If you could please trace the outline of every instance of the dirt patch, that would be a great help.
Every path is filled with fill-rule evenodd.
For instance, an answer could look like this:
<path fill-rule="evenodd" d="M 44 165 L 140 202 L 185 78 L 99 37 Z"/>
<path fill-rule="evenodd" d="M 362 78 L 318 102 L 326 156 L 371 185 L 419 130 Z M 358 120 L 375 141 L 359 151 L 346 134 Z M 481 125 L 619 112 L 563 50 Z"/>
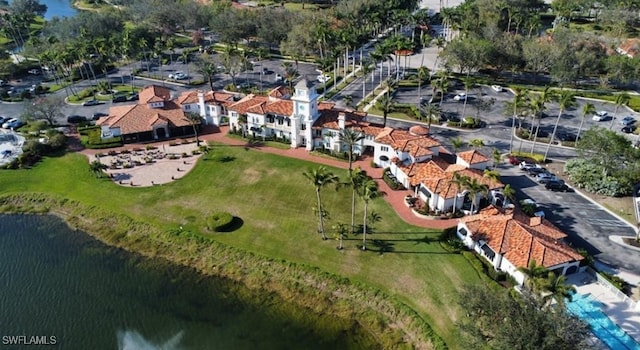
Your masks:
<path fill-rule="evenodd" d="M 602 205 L 615 213 L 627 221 L 635 225 L 636 223 L 636 218 L 634 213 L 633 198 L 631 197 L 608 197 L 587 192 L 584 190 L 580 190 L 581 193 Z M 555 162 L 544 165 L 549 171 L 565 181 L 570 186 L 576 188 L 570 180 L 568 176 L 564 171 L 565 164 L 560 162 Z"/>

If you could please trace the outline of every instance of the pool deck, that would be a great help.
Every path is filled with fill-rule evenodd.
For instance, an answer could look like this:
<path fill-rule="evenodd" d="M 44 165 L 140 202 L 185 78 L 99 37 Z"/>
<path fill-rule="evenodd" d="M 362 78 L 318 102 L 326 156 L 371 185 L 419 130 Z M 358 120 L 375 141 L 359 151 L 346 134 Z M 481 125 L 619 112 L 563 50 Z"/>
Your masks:
<path fill-rule="evenodd" d="M 602 310 L 607 316 L 630 336 L 640 343 L 640 310 L 635 310 L 626 302 L 620 298 L 614 293 L 604 286 L 596 281 L 590 274 L 584 272 L 568 276 L 568 283 L 574 286 L 578 294 L 589 294 L 602 303 L 604 306 Z"/>

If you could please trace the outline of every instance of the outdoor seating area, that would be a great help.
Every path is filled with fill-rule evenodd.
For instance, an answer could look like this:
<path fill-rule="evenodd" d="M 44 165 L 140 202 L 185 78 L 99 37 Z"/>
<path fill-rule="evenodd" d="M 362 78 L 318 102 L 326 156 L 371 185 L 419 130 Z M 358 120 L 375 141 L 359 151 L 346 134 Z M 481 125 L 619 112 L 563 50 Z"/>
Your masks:
<path fill-rule="evenodd" d="M 187 174 L 195 164 L 201 153 L 195 142 L 184 142 L 180 144 L 145 146 L 145 148 L 127 148 L 119 150 L 112 150 L 105 153 L 99 152 L 94 154 L 94 158 L 106 166 L 106 172 L 113 181 L 121 185 L 132 186 L 153 186 L 171 182 L 180 178 Z"/>

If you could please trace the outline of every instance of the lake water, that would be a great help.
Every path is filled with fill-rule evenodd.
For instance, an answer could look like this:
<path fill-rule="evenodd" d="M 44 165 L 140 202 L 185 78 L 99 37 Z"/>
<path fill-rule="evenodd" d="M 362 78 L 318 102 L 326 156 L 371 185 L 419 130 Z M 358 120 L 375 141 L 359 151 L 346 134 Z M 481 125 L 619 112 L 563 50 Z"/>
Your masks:
<path fill-rule="evenodd" d="M 76 9 L 71 6 L 72 2 L 69 0 L 40 0 L 40 3 L 47 5 L 47 11 L 45 14 L 45 19 L 49 20 L 54 17 L 71 17 L 78 13 Z"/>
<path fill-rule="evenodd" d="M 0 348 L 20 349 L 26 346 L 6 346 L 12 341 L 33 342 L 34 338 L 40 341 L 55 342 L 55 348 L 66 349 L 341 349 L 361 349 L 372 348 L 371 340 L 359 332 L 355 322 L 310 313 L 305 309 L 283 304 L 282 300 L 272 295 L 256 295 L 235 283 L 220 279 L 205 277 L 191 270 L 140 257 L 106 246 L 81 232 L 70 230 L 60 219 L 50 216 L 14 215 L 0 215 Z M 27 336 L 21 340 L 10 336 Z"/>

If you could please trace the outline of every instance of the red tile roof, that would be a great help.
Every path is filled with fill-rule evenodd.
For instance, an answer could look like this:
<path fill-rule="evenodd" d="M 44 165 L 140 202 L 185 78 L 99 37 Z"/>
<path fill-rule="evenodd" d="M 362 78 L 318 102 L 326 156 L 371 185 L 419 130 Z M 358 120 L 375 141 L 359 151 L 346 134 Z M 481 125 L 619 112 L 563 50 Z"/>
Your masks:
<path fill-rule="evenodd" d="M 345 127 L 357 130 L 367 135 L 377 136 L 383 129 L 382 126 L 366 121 L 367 112 L 343 109 L 336 109 L 334 103 L 320 102 L 318 106 L 320 116 L 313 124 L 312 128 L 316 129 L 320 129 L 324 128 L 334 130 L 340 130 L 338 120 L 340 113 L 344 113 L 345 117 Z"/>
<path fill-rule="evenodd" d="M 149 85 L 139 92 L 139 99 L 138 104 L 144 104 L 152 102 L 169 101 L 171 98 L 171 94 L 169 88 L 153 85 Z"/>
<path fill-rule="evenodd" d="M 138 104 L 112 107 L 109 110 L 109 116 L 101 118 L 95 123 L 98 125 L 104 125 L 110 128 L 120 128 L 122 134 L 129 134 L 150 131 L 154 126 L 166 124 L 170 127 L 190 126 L 190 122 L 185 119 L 185 115 L 180 106 L 174 102 L 165 99 L 167 95 L 162 96 L 150 96 L 149 93 L 155 91 L 163 94 L 169 91 L 165 88 L 155 89 L 149 89 L 145 88 L 140 94 L 141 98 L 145 92 L 146 101 L 161 100 L 165 101 L 163 108 L 151 108 L 143 101 L 139 101 Z"/>
<path fill-rule="evenodd" d="M 471 165 L 485 162 L 489 161 L 489 159 L 477 150 L 468 150 L 470 151 L 460 152 L 456 154 L 456 155 L 467 163 Z"/>
<path fill-rule="evenodd" d="M 407 152 L 415 158 L 433 154 L 430 148 L 441 146 L 438 141 L 428 136 L 418 135 L 413 135 L 408 131 L 387 127 L 378 134 L 375 139 L 376 142 L 386 144 L 390 146 L 396 151 Z"/>
<path fill-rule="evenodd" d="M 471 237 L 484 240 L 493 250 L 502 255 L 516 267 L 527 267 L 532 259 L 538 264 L 548 268 L 561 264 L 574 261 L 579 261 L 584 258 L 562 240 L 566 235 L 543 217 L 532 220 L 517 209 L 503 210 L 490 205 L 477 214 L 460 219 L 460 222 L 465 223 L 471 232 Z"/>
<path fill-rule="evenodd" d="M 210 91 L 204 94 L 204 100 L 206 104 L 223 105 L 229 105 L 235 102 L 233 99 L 235 95 L 230 93 Z M 182 105 L 187 104 L 193 104 L 198 103 L 198 95 L 199 91 L 190 90 L 192 91 L 187 91 L 181 94 L 177 100 L 178 104 Z"/>
<path fill-rule="evenodd" d="M 272 90 L 267 94 L 269 97 L 276 98 L 286 98 L 290 96 L 291 94 L 291 89 L 287 86 L 278 86 Z"/>

